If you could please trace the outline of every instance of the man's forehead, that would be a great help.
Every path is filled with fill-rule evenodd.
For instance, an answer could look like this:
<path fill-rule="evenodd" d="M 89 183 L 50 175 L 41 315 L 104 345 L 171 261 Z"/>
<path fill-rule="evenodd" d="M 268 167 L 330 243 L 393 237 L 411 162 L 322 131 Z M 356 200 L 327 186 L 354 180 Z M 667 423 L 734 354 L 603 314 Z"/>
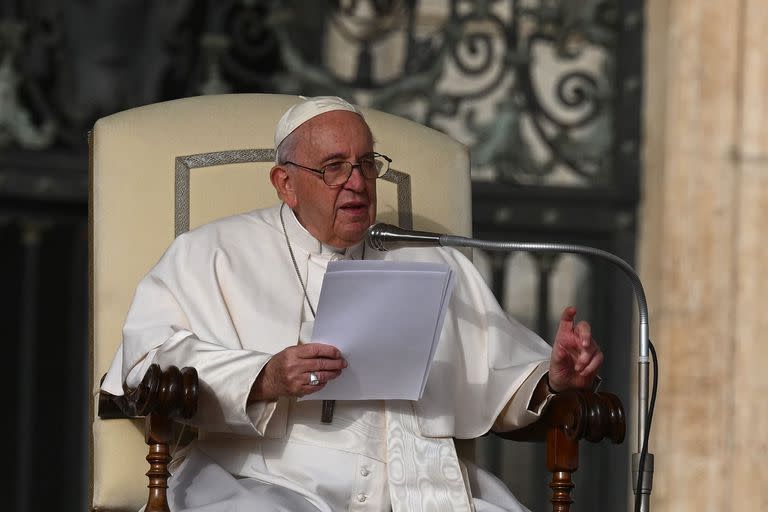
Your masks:
<path fill-rule="evenodd" d="M 358 156 L 368 152 L 373 152 L 373 136 L 370 129 L 364 119 L 358 115 L 350 112 L 330 112 L 319 116 L 305 123 L 297 129 L 291 137 L 296 137 L 295 151 L 303 157 L 326 160 L 337 158 L 350 158 L 350 150 Z"/>

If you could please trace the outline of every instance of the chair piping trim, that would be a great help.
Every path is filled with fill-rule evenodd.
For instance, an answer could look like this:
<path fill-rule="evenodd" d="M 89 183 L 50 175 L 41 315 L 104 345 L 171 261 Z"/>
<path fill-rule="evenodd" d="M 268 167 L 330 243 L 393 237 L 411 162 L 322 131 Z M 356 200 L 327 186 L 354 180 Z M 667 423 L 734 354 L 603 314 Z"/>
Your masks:
<path fill-rule="evenodd" d="M 274 162 L 275 153 L 273 149 L 243 149 L 204 153 L 175 157 L 175 188 L 174 231 L 176 236 L 189 231 L 190 203 L 190 174 L 192 169 L 241 163 L 262 162 Z M 412 206 L 410 177 L 407 173 L 390 168 L 380 179 L 396 184 L 398 208 L 398 219 L 400 226 L 406 229 L 412 229 Z"/>

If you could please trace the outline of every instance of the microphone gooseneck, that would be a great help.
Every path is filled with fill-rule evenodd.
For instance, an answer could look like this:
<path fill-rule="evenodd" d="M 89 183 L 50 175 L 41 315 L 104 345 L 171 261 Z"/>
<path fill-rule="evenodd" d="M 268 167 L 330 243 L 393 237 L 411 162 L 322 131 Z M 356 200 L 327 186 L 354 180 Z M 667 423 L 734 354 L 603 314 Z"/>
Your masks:
<path fill-rule="evenodd" d="M 380 223 L 372 225 L 368 230 L 367 244 L 374 249 L 382 251 L 409 245 L 422 246 L 467 247 L 493 251 L 521 251 L 537 253 L 570 253 L 599 258 L 605 260 L 621 269 L 631 282 L 639 313 L 638 398 L 638 408 L 637 453 L 633 454 L 634 473 L 640 475 L 640 479 L 632 478 L 639 483 L 634 490 L 641 511 L 646 512 L 650 510 L 649 500 L 652 484 L 653 462 L 653 454 L 647 452 L 648 448 L 645 444 L 646 430 L 650 427 L 649 418 L 649 337 L 648 308 L 643 286 L 634 268 L 621 258 L 604 250 L 587 246 L 559 243 L 536 242 L 493 241 L 429 232 L 408 230 L 389 224 Z"/>

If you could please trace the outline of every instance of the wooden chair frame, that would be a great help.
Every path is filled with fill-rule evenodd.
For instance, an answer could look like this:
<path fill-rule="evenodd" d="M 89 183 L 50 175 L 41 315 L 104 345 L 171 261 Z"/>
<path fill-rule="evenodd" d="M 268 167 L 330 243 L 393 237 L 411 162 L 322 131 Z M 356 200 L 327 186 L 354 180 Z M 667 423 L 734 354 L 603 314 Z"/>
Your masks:
<path fill-rule="evenodd" d="M 619 398 L 611 393 L 587 391 L 568 391 L 558 394 L 550 400 L 538 421 L 521 429 L 496 435 L 509 440 L 529 442 L 545 442 L 547 468 L 552 474 L 551 484 L 553 512 L 569 512 L 572 503 L 571 492 L 574 487 L 572 475 L 578 468 L 578 455 L 579 441 L 584 440 L 595 443 L 607 439 L 616 444 L 621 444 L 625 438 L 626 426 L 624 410 Z M 158 365 L 152 364 L 138 387 L 120 398 L 101 391 L 99 397 L 98 414 L 101 419 L 110 419 L 145 416 L 145 439 L 150 449 L 146 458 L 150 466 L 147 473 L 149 493 L 145 512 L 170 512 L 167 500 L 168 465 L 171 460 L 170 445 L 174 440 L 173 421 L 179 419 L 189 418 L 195 414 L 198 395 L 198 378 L 195 368 L 179 369 L 173 366 L 162 371 Z"/>

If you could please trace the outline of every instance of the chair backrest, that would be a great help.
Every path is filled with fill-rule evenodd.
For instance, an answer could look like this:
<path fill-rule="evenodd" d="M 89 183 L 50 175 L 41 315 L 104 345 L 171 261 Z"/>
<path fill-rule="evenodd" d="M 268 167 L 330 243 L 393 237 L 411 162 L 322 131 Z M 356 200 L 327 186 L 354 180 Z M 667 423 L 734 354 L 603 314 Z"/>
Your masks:
<path fill-rule="evenodd" d="M 91 469 L 92 473 L 91 504 L 92 510 L 137 510 L 147 499 L 147 484 L 143 423 L 132 420 L 100 420 L 93 404 L 98 395 L 100 378 L 107 370 L 121 339 L 121 329 L 137 283 L 156 262 L 176 235 L 208 221 L 228 215 L 276 204 L 278 200 L 268 176 L 273 160 L 273 130 L 278 119 L 287 108 L 299 100 L 294 96 L 265 94 L 232 94 L 186 98 L 132 109 L 99 119 L 91 133 L 90 220 L 91 231 L 90 274 L 91 313 L 90 332 L 92 387 Z M 467 148 L 438 131 L 383 112 L 362 109 L 376 140 L 376 148 L 393 159 L 392 169 L 378 185 L 379 220 L 417 229 L 470 235 L 471 225 L 469 162 Z"/>

